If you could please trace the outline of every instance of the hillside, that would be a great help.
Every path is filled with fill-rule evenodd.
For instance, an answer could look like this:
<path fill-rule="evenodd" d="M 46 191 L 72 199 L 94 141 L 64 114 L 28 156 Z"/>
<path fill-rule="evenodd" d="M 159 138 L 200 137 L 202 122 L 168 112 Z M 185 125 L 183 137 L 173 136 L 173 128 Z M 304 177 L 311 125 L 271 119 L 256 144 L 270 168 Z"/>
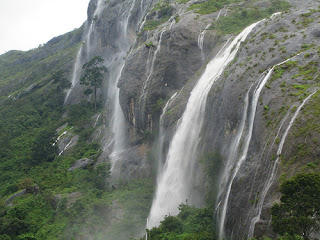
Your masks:
<path fill-rule="evenodd" d="M 149 239 L 247 239 L 267 237 L 274 239 L 317 239 L 319 233 L 316 228 L 306 234 L 298 231 L 280 232 L 273 221 L 274 205 L 283 201 L 283 188 L 300 173 L 319 173 L 319 130 L 320 32 L 318 28 L 320 12 L 319 1 L 281 0 L 163 0 L 91 0 L 88 9 L 88 19 L 81 28 L 53 39 L 43 46 L 26 52 L 12 51 L 0 56 L 0 207 L 0 239 L 134 239 L 143 237 L 147 227 Z M 107 71 L 97 92 L 97 108 L 94 107 L 94 96 L 80 80 L 85 71 L 82 66 L 96 56 L 100 56 Z"/>

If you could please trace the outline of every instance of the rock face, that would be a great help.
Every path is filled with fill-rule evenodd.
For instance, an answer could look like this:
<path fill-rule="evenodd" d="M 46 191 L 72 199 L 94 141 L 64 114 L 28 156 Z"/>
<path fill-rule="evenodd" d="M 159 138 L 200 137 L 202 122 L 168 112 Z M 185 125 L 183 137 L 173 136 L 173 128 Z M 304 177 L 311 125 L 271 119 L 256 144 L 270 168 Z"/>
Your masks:
<path fill-rule="evenodd" d="M 38 194 L 40 190 L 38 186 L 34 185 L 36 186 L 31 186 L 18 192 L 14 194 L 9 198 L 5 200 L 6 205 L 11 205 L 13 200 L 18 197 L 24 196 L 25 195 L 29 193 L 30 194 L 34 194 L 34 195 Z"/>
<path fill-rule="evenodd" d="M 72 164 L 74 165 L 67 170 L 70 171 L 71 171 L 71 172 L 77 169 L 85 169 L 89 166 L 87 165 L 91 165 L 93 164 L 93 160 L 86 158 L 82 159 L 81 159 L 75 162 L 75 164 Z"/>
<path fill-rule="evenodd" d="M 228 73 L 223 76 L 211 90 L 212 94 L 208 99 L 204 146 L 205 151 L 219 151 L 227 162 L 230 157 L 231 145 L 239 131 L 245 108 L 245 102 L 246 94 L 249 94 L 249 110 L 247 118 L 254 109 L 250 109 L 254 91 L 259 81 L 266 76 L 271 67 L 291 58 L 290 62 L 280 65 L 262 89 L 253 122 L 250 141 L 248 141 L 248 135 L 241 138 L 242 144 L 249 144 L 245 158 L 238 171 L 231 186 L 231 191 L 228 204 L 226 220 L 226 235 L 236 239 L 248 237 L 267 235 L 272 236 L 270 229 L 270 209 L 279 196 L 277 192 L 278 180 L 282 173 L 286 175 L 288 170 L 293 174 L 306 163 L 308 158 L 317 153 L 310 151 L 309 156 L 301 155 L 300 163 L 295 163 L 296 169 L 292 166 L 289 160 L 296 154 L 293 146 L 303 144 L 301 133 L 302 122 L 308 121 L 304 111 L 300 112 L 299 118 L 289 131 L 289 136 L 285 139 L 282 152 L 278 142 L 282 140 L 295 111 L 305 97 L 317 90 L 317 73 L 306 76 L 301 72 L 313 65 L 318 66 L 319 55 L 314 53 L 315 49 L 319 47 L 319 39 L 315 33 L 315 27 L 314 23 L 303 25 L 305 18 L 303 14 L 308 13 L 310 9 L 317 6 L 299 6 L 299 10 L 280 15 L 273 18 L 255 29 L 245 45 L 240 51 L 234 64 L 227 69 Z M 313 131 L 305 129 L 306 135 L 315 137 Z M 318 100 L 311 98 L 306 104 L 313 105 Z M 306 84 L 309 86 L 302 92 L 296 90 Z M 316 148 L 310 140 L 307 145 Z M 277 158 L 281 158 L 282 166 L 277 162 Z M 317 17 L 319 13 L 315 12 L 313 17 Z M 223 192 L 221 197 L 218 201 L 223 200 Z M 311 106 L 308 111 L 314 111 Z M 221 179 L 221 186 L 225 180 Z M 265 40 L 267 35 L 270 40 Z M 244 128 L 250 128 L 247 124 Z"/>
<path fill-rule="evenodd" d="M 218 188 L 217 204 L 226 201 L 227 189 L 230 185 L 227 202 L 226 213 L 225 221 L 221 224 L 221 216 L 217 217 L 218 225 L 224 225 L 224 234 L 234 239 L 273 234 L 270 228 L 270 208 L 278 197 L 277 188 L 280 175 L 289 170 L 295 172 L 292 167 L 280 168 L 276 159 L 280 140 L 284 138 L 283 157 L 290 159 L 296 154 L 294 149 L 297 145 L 293 139 L 301 127 L 301 121 L 313 121 L 305 116 L 305 112 L 299 112 L 298 126 L 294 124 L 287 138 L 283 136 L 295 111 L 305 97 L 317 90 L 319 58 L 318 49 L 320 42 L 315 20 L 319 14 L 317 10 L 317 4 L 309 2 L 301 4 L 297 1 L 289 1 L 292 5 L 292 11 L 275 16 L 259 24 L 251 33 L 234 60 L 212 88 L 208 98 L 205 120 L 198 156 L 211 152 L 219 152 L 226 163 L 220 166 L 218 177 L 219 183 L 212 188 Z M 201 31 L 222 12 L 218 12 L 203 16 L 197 15 L 191 11 L 180 15 L 179 23 L 172 18 L 156 29 L 141 31 L 138 39 L 128 56 L 118 85 L 120 89 L 120 103 L 129 124 L 129 134 L 132 145 L 140 145 L 144 140 L 144 136 L 158 130 L 160 115 L 166 132 L 162 153 L 166 154 L 175 127 L 184 110 L 189 94 L 206 64 L 221 48 L 228 37 L 222 38 L 214 31 L 206 30 L 202 50 L 198 44 Z M 254 106 L 253 97 L 257 95 L 256 89 L 272 67 L 292 58 L 290 61 L 275 68 L 273 73 L 259 93 L 258 103 Z M 231 162 L 230 152 L 235 139 L 240 132 L 243 116 L 247 116 L 237 151 L 237 157 Z M 147 21 L 160 18 L 159 11 L 152 11 L 146 16 Z M 299 165 L 300 169 L 317 152 L 312 150 Z M 181 13 L 188 7 L 172 3 L 175 13 Z M 177 91 L 177 95 L 172 101 L 164 113 L 165 104 Z M 244 157 L 236 172 L 232 166 L 242 157 Z M 316 67 L 313 74 L 302 73 L 313 66 Z M 316 100 L 311 98 L 305 103 L 313 106 Z M 247 111 L 245 104 L 247 95 L 249 104 Z M 310 136 L 317 138 L 313 133 L 309 132 Z M 305 20 L 311 16 L 312 20 Z M 231 164 L 230 170 L 227 164 Z M 198 21 L 194 20 L 198 16 Z"/>
<path fill-rule="evenodd" d="M 278 197 L 277 189 L 280 175 L 289 171 L 295 172 L 292 162 L 285 167 L 279 165 L 280 160 L 293 158 L 297 155 L 295 147 L 308 145 L 295 143 L 294 136 L 302 141 L 304 135 L 318 139 L 309 129 L 302 134 L 301 129 L 303 122 L 309 123 L 313 119 L 302 110 L 296 113 L 301 117 L 289 128 L 289 122 L 294 120 L 294 113 L 306 97 L 318 89 L 319 73 L 319 57 L 320 33 L 317 29 L 315 20 L 319 15 L 317 3 L 291 0 L 292 8 L 288 12 L 276 15 L 259 23 L 241 46 L 236 56 L 210 90 L 205 110 L 204 126 L 200 136 L 195 170 L 198 176 L 193 182 L 195 192 L 206 192 L 209 187 L 218 192 L 211 200 L 221 207 L 217 212 L 218 231 L 221 237 L 226 236 L 232 239 L 241 239 L 266 234 L 272 236 L 270 225 L 270 208 Z M 207 29 L 210 24 L 222 17 L 231 14 L 244 3 L 227 6 L 216 12 L 202 15 L 188 9 L 195 1 L 177 2 L 169 1 L 165 3 L 154 1 L 107 1 L 105 6 L 99 5 L 99 1 L 93 0 L 89 5 L 84 46 L 79 55 L 82 63 L 96 55 L 103 55 L 110 70 L 105 86 L 99 93 L 99 98 L 106 100 L 106 110 L 102 118 L 115 120 L 120 106 L 124 116 L 124 121 L 118 130 L 112 124 L 98 124 L 94 137 L 100 140 L 105 147 L 99 161 L 114 161 L 115 155 L 120 159 L 112 168 L 113 176 L 128 180 L 149 175 L 152 169 L 147 156 L 151 152 L 160 166 L 164 164 L 169 146 L 193 88 L 204 71 L 206 65 L 228 42 L 231 35 L 223 35 L 216 31 Z M 205 170 L 199 159 L 212 153 L 219 154 L 223 162 L 216 165 L 214 186 L 208 186 Z M 68 101 L 72 103 L 79 101 L 82 90 L 78 83 L 73 90 Z M 124 140 L 121 151 L 115 151 L 116 131 L 123 131 Z M 310 150 L 299 165 L 299 169 L 318 153 Z M 312 112 L 317 94 L 304 104 Z M 270 5 L 270 1 L 255 1 L 256 7 L 261 8 Z M 78 167 L 88 164 L 88 160 L 79 160 Z M 158 26 L 149 26 L 157 21 Z M 307 142 L 316 148 L 316 143 Z M 115 99 L 119 98 L 119 104 Z"/>
<path fill-rule="evenodd" d="M 320 14 L 318 4 L 314 1 L 287 0 L 293 5 L 288 11 L 261 21 L 252 31 L 241 45 L 235 57 L 208 91 L 204 112 L 203 125 L 196 143 L 196 154 L 192 170 L 185 165 L 185 171 L 194 177 L 190 182 L 188 199 L 197 198 L 196 206 L 205 205 L 205 198 L 210 195 L 209 202 L 216 205 L 217 232 L 221 239 L 243 239 L 265 235 L 274 236 L 270 224 L 271 215 L 270 208 L 279 197 L 278 188 L 281 181 L 300 171 L 320 170 L 318 164 L 314 159 L 320 159 L 319 134 L 320 128 L 318 103 L 320 99 L 318 92 L 320 79 L 320 32 L 317 25 Z M 82 64 L 98 55 L 105 59 L 104 65 L 109 69 L 102 88 L 98 92 L 98 97 L 105 109 L 93 117 L 89 127 L 95 130 L 90 140 L 101 142 L 103 152 L 97 161 L 111 163 L 111 186 L 134 179 L 150 177 L 154 171 L 159 177 L 166 169 L 167 153 L 185 110 L 192 90 L 204 72 L 209 61 L 228 47 L 234 36 L 208 27 L 220 18 L 230 16 L 250 1 L 229 5 L 208 14 L 200 14 L 189 7 L 206 1 L 112 0 L 107 1 L 91 0 L 88 9 L 88 20 L 79 32 L 52 39 L 44 49 L 14 63 L 22 66 L 30 61 L 36 61 L 57 51 L 64 50 L 63 45 L 73 47 L 73 51 L 78 51 L 76 59 L 68 60 L 65 68 L 74 69 L 70 77 L 73 87 L 68 93 L 64 104 L 75 104 L 86 98 L 79 82 Z M 107 222 L 111 224 L 125 220 L 123 207 L 115 199 L 105 211 L 109 215 Z M 32 80 L 34 75 L 26 75 L 26 79 L 17 79 L 1 88 L 13 91 L 19 83 L 24 85 L 26 94 L 38 86 Z M 58 143 L 61 154 L 78 142 L 78 136 L 64 134 Z M 55 209 L 65 197 L 69 208 L 82 194 L 77 192 L 66 195 L 56 195 L 53 200 Z M 68 171 L 84 169 L 93 163 L 91 159 L 85 158 L 77 161 Z M 252 1 L 257 8 L 263 8 L 271 2 L 269 0 Z M 76 49 L 76 45 L 81 39 L 84 43 Z M 57 130 L 61 134 L 66 125 Z M 0 96 L 6 96 L 4 90 Z"/>

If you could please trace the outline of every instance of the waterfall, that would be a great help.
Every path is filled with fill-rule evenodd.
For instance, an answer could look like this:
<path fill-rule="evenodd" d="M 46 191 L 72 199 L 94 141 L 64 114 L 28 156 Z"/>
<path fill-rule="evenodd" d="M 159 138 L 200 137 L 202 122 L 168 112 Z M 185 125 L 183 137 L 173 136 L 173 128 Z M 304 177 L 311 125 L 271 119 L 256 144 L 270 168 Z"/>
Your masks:
<path fill-rule="evenodd" d="M 158 183 L 156 193 L 154 198 L 149 216 L 149 225 L 146 227 L 150 228 L 158 225 L 165 215 L 178 213 L 178 205 L 191 198 L 193 171 L 195 163 L 197 151 L 197 147 L 200 139 L 200 133 L 205 114 L 205 107 L 208 94 L 213 84 L 221 75 L 226 67 L 234 58 L 239 49 L 241 42 L 245 40 L 251 30 L 259 23 L 255 23 L 245 29 L 226 47 L 228 41 L 214 59 L 209 62 L 203 74 L 195 86 L 192 91 L 185 110 L 180 120 L 170 145 L 164 168 Z M 192 205 L 192 198 L 190 202 Z"/>
<path fill-rule="evenodd" d="M 142 89 L 142 93 L 141 93 L 139 102 L 140 104 L 142 100 L 144 103 L 147 94 L 147 90 L 148 84 L 154 69 L 154 64 L 157 57 L 157 55 L 161 48 L 162 38 L 163 34 L 166 30 L 167 29 L 163 29 L 160 33 L 159 37 L 159 41 L 158 42 L 157 47 L 153 55 L 153 59 L 152 60 L 150 69 L 148 71 L 148 75 L 145 81 Z M 149 62 L 149 58 L 148 56 L 148 60 Z"/>
<path fill-rule="evenodd" d="M 111 162 L 111 167 L 110 171 L 113 172 L 117 161 L 122 158 L 122 154 L 126 153 L 125 152 L 126 146 L 126 123 L 124 114 L 122 111 L 119 100 L 119 96 L 120 90 L 117 86 L 119 80 L 121 76 L 125 63 L 124 57 L 129 49 L 131 44 L 130 39 L 128 35 L 128 26 L 131 15 L 136 2 L 136 0 L 132 0 L 132 2 L 128 13 L 125 12 L 122 21 L 120 21 L 121 30 L 119 39 L 123 40 L 119 44 L 119 50 L 121 51 L 116 54 L 116 58 L 112 61 L 110 65 L 114 70 L 110 78 L 108 92 L 109 97 L 112 103 L 113 114 L 112 119 L 112 131 L 114 136 L 113 141 L 113 148 L 112 152 L 110 156 Z"/>
<path fill-rule="evenodd" d="M 201 32 L 200 33 L 198 37 L 198 47 L 199 47 L 201 51 L 201 55 L 203 61 L 204 59 L 204 54 L 203 49 L 204 41 L 204 37 L 207 30 L 207 28 L 212 24 L 208 24 L 210 25 L 207 25 L 205 29 Z"/>
<path fill-rule="evenodd" d="M 260 195 L 259 200 L 257 206 L 257 214 L 251 221 L 248 235 L 248 239 L 253 237 L 255 225 L 260 219 L 262 209 L 265 198 L 270 188 L 274 181 L 277 171 L 280 160 L 280 158 L 285 141 L 288 134 L 291 128 L 301 109 L 305 104 L 316 92 L 317 91 L 315 91 L 305 99 L 297 109 L 294 114 L 280 141 L 279 146 L 277 152 L 277 158 L 273 165 L 272 169 Z M 278 133 L 276 137 L 277 137 L 279 133 L 282 126 L 281 124 Z"/>
<path fill-rule="evenodd" d="M 71 85 L 72 84 L 66 95 L 64 102 L 65 105 L 67 103 L 71 93 L 74 87 L 79 79 L 79 73 L 80 75 L 82 64 L 81 57 L 82 47 L 83 49 L 82 45 L 77 54 L 76 60 L 74 65 L 73 70 L 71 81 Z"/>
<path fill-rule="evenodd" d="M 205 34 L 208 28 L 210 27 L 211 23 L 207 25 L 203 31 L 201 31 L 198 37 L 198 47 L 199 47 L 201 51 L 201 55 L 203 61 L 204 59 L 204 53 L 203 49 L 204 45 L 204 40 Z M 221 8 L 217 16 L 215 21 L 219 20 L 221 14 L 224 8 L 222 10 Z"/>
<path fill-rule="evenodd" d="M 113 101 L 113 107 L 114 111 L 112 121 L 112 130 L 114 137 L 114 142 L 112 154 L 110 155 L 111 161 L 111 167 L 110 171 L 112 172 L 114 169 L 116 163 L 120 158 L 121 160 L 122 153 L 125 153 L 126 146 L 125 137 L 126 136 L 125 129 L 125 118 L 120 105 L 119 98 L 119 89 L 117 88 L 117 84 L 121 76 L 124 67 L 124 63 L 123 62 L 119 69 L 115 74 L 115 79 L 114 84 L 112 89 L 108 89 L 113 91 L 114 95 L 112 99 Z"/>
<path fill-rule="evenodd" d="M 169 23 L 171 21 L 170 25 L 165 27 L 160 33 L 158 36 L 159 36 L 159 38 L 157 46 L 152 58 L 151 65 L 147 72 L 147 77 L 144 83 L 141 94 L 139 100 L 140 108 L 143 109 L 144 109 L 144 107 L 146 99 L 148 92 L 148 88 L 151 77 L 154 71 L 154 66 L 157 56 L 161 49 L 162 37 L 164 33 L 165 32 L 171 29 L 175 21 L 173 17 L 168 20 Z M 147 63 L 147 67 L 149 64 L 149 59 L 152 47 L 150 47 Z M 141 24 L 141 26 L 140 29 L 142 26 Z"/>
<path fill-rule="evenodd" d="M 112 134 L 109 138 L 105 140 L 103 148 L 106 156 L 110 156 L 111 166 L 113 172 L 116 164 L 119 159 L 125 159 L 124 157 L 126 146 L 126 121 L 119 102 L 119 89 L 117 85 L 125 65 L 125 58 L 135 40 L 135 31 L 145 15 L 145 11 L 151 6 L 153 0 L 141 0 L 138 5 L 136 0 L 128 0 L 122 3 L 115 1 L 110 1 L 98 0 L 97 6 L 93 14 L 94 18 L 91 24 L 87 27 L 83 38 L 85 43 L 78 52 L 73 71 L 72 82 L 73 87 L 68 92 L 65 101 L 67 103 L 79 94 L 74 88 L 80 89 L 79 81 L 81 72 L 81 67 L 84 62 L 96 55 L 100 55 L 105 60 L 104 65 L 109 69 L 107 88 L 107 92 L 103 95 L 107 96 L 107 100 L 106 105 L 110 110 L 111 117 L 110 126 Z M 107 34 L 103 32 L 103 25 L 94 23 L 99 22 L 101 12 L 108 8 L 112 8 L 118 15 L 117 21 L 112 23 L 114 27 L 114 31 Z M 111 19 L 104 19 L 108 21 L 114 21 Z"/>
<path fill-rule="evenodd" d="M 240 125 L 240 127 L 234 140 L 230 147 L 229 156 L 227 161 L 227 165 L 223 174 L 222 179 L 220 185 L 219 195 L 218 196 L 219 202 L 218 207 L 222 204 L 222 208 L 220 209 L 219 224 L 219 239 L 225 239 L 225 223 L 228 204 L 233 182 L 246 158 L 251 140 L 253 128 L 257 106 L 259 100 L 260 94 L 265 85 L 270 78 L 272 74 L 275 67 L 280 65 L 292 59 L 292 57 L 278 64 L 273 66 L 267 73 L 264 77 L 261 77 L 253 93 L 250 108 L 248 108 L 247 103 L 248 96 L 251 89 L 251 86 L 247 93 L 243 115 Z M 244 144 L 240 144 L 243 140 Z"/>
<path fill-rule="evenodd" d="M 165 106 L 162 111 L 159 122 L 159 135 L 157 141 L 156 150 L 157 154 L 158 170 L 159 168 L 158 172 L 161 173 L 161 169 L 163 168 L 163 148 L 165 137 L 164 123 L 164 119 L 163 119 L 168 109 L 176 98 L 178 94 L 176 91 L 167 102 Z M 160 176 L 161 175 L 158 175 L 158 179 Z"/>
<path fill-rule="evenodd" d="M 81 71 L 82 69 L 82 64 L 86 61 L 83 57 L 82 52 L 83 54 L 84 48 L 82 44 L 77 54 L 75 64 L 74 64 L 72 76 L 71 81 L 72 85 L 70 89 L 68 91 L 65 98 L 64 103 L 65 104 L 67 104 L 69 100 L 70 96 L 70 95 L 73 91 L 75 87 L 79 85 Z M 93 19 L 86 33 L 84 38 L 86 55 L 88 56 L 90 52 L 91 47 L 90 44 L 91 37 L 93 33 L 94 20 Z M 104 0 L 98 0 L 98 3 L 96 8 L 93 14 L 94 16 L 98 15 L 101 11 L 102 1 Z M 88 24 L 88 22 L 85 23 Z"/>

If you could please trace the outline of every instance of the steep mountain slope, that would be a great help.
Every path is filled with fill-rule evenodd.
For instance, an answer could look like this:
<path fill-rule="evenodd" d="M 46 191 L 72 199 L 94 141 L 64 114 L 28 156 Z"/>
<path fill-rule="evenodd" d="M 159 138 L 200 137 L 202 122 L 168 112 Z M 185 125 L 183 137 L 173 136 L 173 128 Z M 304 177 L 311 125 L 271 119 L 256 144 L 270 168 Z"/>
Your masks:
<path fill-rule="evenodd" d="M 91 0 L 88 10 L 88 20 L 81 29 L 53 39 L 41 48 L 26 52 L 10 52 L 0 57 L 0 72 L 1 182 L 0 193 L 4 202 L 0 204 L 1 234 L 12 239 L 125 239 L 142 236 L 147 222 L 147 228 L 156 227 L 165 215 L 178 214 L 179 203 L 186 203 L 197 207 L 210 206 L 203 211 L 204 216 L 214 216 L 212 232 L 220 239 L 247 239 L 264 235 L 276 237 L 270 225 L 270 207 L 279 199 L 278 184 L 297 173 L 319 170 L 319 81 L 320 33 L 317 27 L 320 10 L 318 2 L 293 0 L 284 1 L 274 0 L 243 1 L 237 0 L 198 1 L 190 0 L 165 1 L 147 0 Z M 98 109 L 94 110 L 89 97 L 83 94 L 84 87 L 80 83 L 83 64 L 99 54 L 109 71 L 98 94 Z M 50 76 L 60 69 L 73 85 L 70 89 L 62 91 Z M 183 211 L 193 211 L 196 216 L 202 212 L 184 207 Z"/>

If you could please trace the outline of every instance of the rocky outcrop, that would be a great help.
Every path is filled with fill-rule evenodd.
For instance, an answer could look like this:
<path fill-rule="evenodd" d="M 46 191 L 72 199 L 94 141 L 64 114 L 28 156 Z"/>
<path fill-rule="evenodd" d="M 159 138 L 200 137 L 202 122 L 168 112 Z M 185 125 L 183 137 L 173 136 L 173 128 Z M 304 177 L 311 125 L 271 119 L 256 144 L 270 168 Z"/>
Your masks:
<path fill-rule="evenodd" d="M 93 160 L 91 159 L 86 158 L 78 160 L 67 170 L 71 172 L 76 170 L 77 169 L 86 169 L 88 166 L 93 164 Z"/>
<path fill-rule="evenodd" d="M 158 123 L 162 106 L 159 107 L 159 101 L 164 102 L 172 96 L 176 91 L 180 91 L 204 63 L 197 41 L 200 31 L 206 28 L 208 23 L 217 13 L 203 17 L 198 21 L 193 21 L 196 16 L 193 12 L 188 12 L 180 16 L 180 20 L 176 21 L 174 17 L 185 5 L 177 5 L 170 19 L 154 30 L 143 30 L 143 26 L 134 48 L 127 58 L 126 64 L 124 68 L 118 85 L 120 88 L 120 103 L 130 124 L 130 130 L 134 142 L 138 136 L 145 132 L 152 132 Z M 214 32 L 208 31 L 204 43 L 204 47 L 207 54 L 211 51 L 215 45 Z M 158 19 L 159 12 L 149 13 L 147 20 Z M 151 118 L 154 126 L 150 127 Z"/>
<path fill-rule="evenodd" d="M 12 203 L 14 200 L 15 199 L 19 197 L 23 196 L 27 194 L 32 194 L 36 195 L 38 194 L 40 190 L 38 186 L 36 184 L 35 186 L 31 186 L 18 192 L 14 194 L 9 198 L 5 200 L 5 204 L 8 205 L 13 205 Z"/>
<path fill-rule="evenodd" d="M 296 173 L 315 156 L 315 152 L 300 157 L 301 162 L 293 167 L 286 159 L 291 159 L 296 153 L 294 146 L 305 144 L 313 148 L 317 147 L 309 140 L 307 144 L 297 138 L 304 122 L 310 117 L 305 116 L 306 112 L 302 111 L 299 118 L 293 126 L 285 143 L 281 157 L 283 165 L 278 166 L 281 170 L 274 172 L 276 176 L 265 197 L 262 194 L 272 174 L 279 147 L 279 142 L 292 117 L 294 111 L 304 98 L 318 89 L 317 82 L 317 75 L 319 71 L 314 69 L 314 74 L 304 74 L 302 69 L 313 68 L 310 66 L 319 66 L 319 56 L 315 53 L 320 44 L 316 31 L 316 23 L 312 21 L 307 24 L 303 23 L 316 5 L 301 4 L 298 11 L 294 11 L 277 16 L 257 27 L 239 53 L 235 61 L 212 89 L 206 109 L 205 128 L 204 152 L 219 151 L 227 162 L 232 142 L 239 130 L 245 106 L 245 99 L 248 92 L 251 99 L 253 90 L 271 67 L 293 57 L 289 63 L 281 65 L 266 84 L 261 93 L 256 111 L 251 139 L 246 158 L 233 182 L 228 206 L 226 223 L 227 235 L 237 239 L 248 237 L 249 228 L 253 226 L 253 217 L 259 217 L 254 235 L 258 237 L 263 235 L 274 236 L 270 227 L 270 209 L 279 196 L 278 190 L 279 178 L 282 174 L 287 175 L 289 169 L 290 175 Z M 307 135 L 315 137 L 310 127 Z M 314 12 L 312 18 L 316 18 L 320 13 Z M 307 103 L 313 105 L 315 100 L 311 100 Z M 311 106 L 308 111 L 314 111 Z M 261 210 L 259 204 L 263 206 Z M 286 163 L 287 167 L 283 167 Z"/>
<path fill-rule="evenodd" d="M 199 156 L 209 152 L 219 152 L 227 163 L 233 140 L 238 134 L 245 108 L 245 99 L 248 93 L 250 102 L 257 84 L 272 67 L 293 57 L 292 61 L 275 69 L 275 72 L 262 90 L 254 117 L 253 125 L 246 159 L 239 169 L 232 184 L 226 219 L 226 234 L 236 239 L 246 238 L 253 218 L 259 215 L 260 220 L 256 224 L 255 236 L 269 235 L 273 234 L 270 228 L 270 208 L 278 197 L 277 188 L 280 175 L 288 170 L 280 169 L 274 182 L 265 197 L 261 195 L 273 170 L 279 142 L 293 114 L 285 115 L 296 108 L 307 95 L 317 90 L 319 59 L 318 49 L 320 42 L 315 20 L 319 15 L 317 3 L 293 1 L 289 1 L 293 6 L 292 10 L 264 21 L 255 28 L 241 48 L 235 59 L 212 88 L 207 102 L 205 124 L 201 139 Z M 138 146 L 144 141 L 144 136 L 150 132 L 157 132 L 160 114 L 163 118 L 163 124 L 166 130 L 165 153 L 178 120 L 183 112 L 191 90 L 203 71 L 206 61 L 216 54 L 229 36 L 220 39 L 213 31 L 207 31 L 204 40 L 204 61 L 197 41 L 200 33 L 207 25 L 207 19 L 216 19 L 218 12 L 202 17 L 197 21 L 193 21 L 197 15 L 191 11 L 183 14 L 179 4 L 173 5 L 175 10 L 171 19 L 152 30 L 141 30 L 135 45 L 128 56 L 118 85 L 120 89 L 120 103 L 128 122 L 131 144 Z M 294 137 L 289 135 L 283 153 L 289 160 L 296 154 Z M 177 96 L 163 115 L 161 111 L 169 98 L 177 92 Z M 159 19 L 159 12 L 151 11 L 145 20 Z M 317 151 L 310 151 L 308 156 L 304 156 L 304 163 L 317 155 Z M 306 117 L 302 111 L 298 121 L 313 121 L 311 116 Z M 291 129 L 293 135 L 297 135 L 302 125 L 300 123 Z M 301 144 L 317 148 L 315 143 L 301 141 Z M 302 162 L 297 170 L 290 166 L 291 175 L 303 166 Z M 181 13 L 179 22 L 174 21 L 174 15 Z M 225 164 L 220 166 L 220 177 L 223 175 Z M 309 130 L 309 138 L 318 138 Z M 306 72 L 312 69 L 314 73 L 310 75 Z M 265 4 L 261 1 L 256 3 L 257 6 Z M 258 208 L 263 203 L 262 213 Z M 311 99 L 309 104 L 313 105 L 315 100 Z M 243 136 L 241 144 L 247 139 Z M 252 110 L 248 109 L 248 117 Z M 250 128 L 246 124 L 245 129 Z"/>

